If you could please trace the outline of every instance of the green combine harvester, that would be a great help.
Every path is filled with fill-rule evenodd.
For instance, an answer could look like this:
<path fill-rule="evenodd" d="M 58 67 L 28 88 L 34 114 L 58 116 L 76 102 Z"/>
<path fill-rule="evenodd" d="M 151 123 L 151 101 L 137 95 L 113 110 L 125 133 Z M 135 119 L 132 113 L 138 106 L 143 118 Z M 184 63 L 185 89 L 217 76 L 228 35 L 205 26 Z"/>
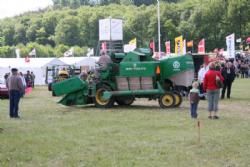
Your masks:
<path fill-rule="evenodd" d="M 152 55 L 149 49 L 135 49 L 137 50 L 127 53 L 117 53 L 110 55 L 113 63 L 109 64 L 108 68 L 99 72 L 99 76 L 97 80 L 93 82 L 90 82 L 86 80 L 81 80 L 80 77 L 75 77 L 53 84 L 52 88 L 56 95 L 60 96 L 64 95 L 62 99 L 58 102 L 66 106 L 77 105 L 95 104 L 96 107 L 103 108 L 108 108 L 113 106 L 115 102 L 119 105 L 130 105 L 134 102 L 136 98 L 146 98 L 150 100 L 158 100 L 160 107 L 164 108 L 177 107 L 181 105 L 182 101 L 182 97 L 178 91 L 175 88 L 179 86 L 184 87 L 190 86 L 194 77 L 194 69 L 193 60 L 190 55 L 178 56 L 160 60 L 156 60 L 152 58 Z"/>

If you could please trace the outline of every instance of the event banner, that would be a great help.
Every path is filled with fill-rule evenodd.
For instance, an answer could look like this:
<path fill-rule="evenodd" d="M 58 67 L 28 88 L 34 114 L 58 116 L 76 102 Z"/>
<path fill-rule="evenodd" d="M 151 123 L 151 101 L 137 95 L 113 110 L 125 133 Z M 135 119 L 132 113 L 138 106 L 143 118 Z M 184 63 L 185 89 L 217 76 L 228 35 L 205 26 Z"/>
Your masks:
<path fill-rule="evenodd" d="M 137 45 L 137 39 L 135 38 L 131 40 L 130 40 L 128 44 L 124 45 L 124 52 L 127 53 L 136 49 Z"/>
<path fill-rule="evenodd" d="M 175 40 L 175 54 L 183 54 L 183 36 L 178 36 L 180 37 L 176 37 Z"/>
<path fill-rule="evenodd" d="M 198 53 L 204 54 L 205 52 L 205 39 L 204 38 L 199 42 L 198 47 Z"/>
<path fill-rule="evenodd" d="M 154 40 L 150 40 L 149 48 L 151 49 L 154 54 L 155 52 L 155 44 Z"/>
<path fill-rule="evenodd" d="M 183 42 L 183 52 L 181 53 L 186 54 L 186 39 L 184 39 Z"/>
<path fill-rule="evenodd" d="M 187 46 L 188 48 L 192 48 L 193 46 L 193 40 L 187 42 Z"/>
<path fill-rule="evenodd" d="M 123 24 L 122 20 L 118 19 L 112 19 L 108 18 L 110 19 L 105 19 L 99 20 L 99 40 L 101 41 L 118 40 L 123 40 Z"/>
<path fill-rule="evenodd" d="M 166 50 L 166 54 L 171 54 L 171 50 L 170 41 L 166 41 L 165 44 Z"/>
<path fill-rule="evenodd" d="M 227 52 L 228 59 L 229 58 L 235 58 L 235 34 L 234 33 L 226 37 Z"/>

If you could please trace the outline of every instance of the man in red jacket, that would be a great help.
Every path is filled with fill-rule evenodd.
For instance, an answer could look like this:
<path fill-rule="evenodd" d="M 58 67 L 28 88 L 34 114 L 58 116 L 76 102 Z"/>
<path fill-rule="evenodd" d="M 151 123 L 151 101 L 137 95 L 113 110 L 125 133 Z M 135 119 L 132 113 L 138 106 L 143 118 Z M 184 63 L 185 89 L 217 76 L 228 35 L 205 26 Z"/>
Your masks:
<path fill-rule="evenodd" d="M 220 89 L 216 84 L 216 77 L 219 77 L 222 82 L 224 79 L 221 74 L 220 71 L 216 71 L 215 68 L 215 63 L 213 62 L 212 61 L 209 65 L 209 69 L 207 73 L 205 75 L 203 85 L 203 90 L 207 92 L 208 105 L 209 117 L 207 118 L 212 119 L 219 119 L 219 117 L 217 115 L 218 108 L 218 104 L 220 93 Z"/>

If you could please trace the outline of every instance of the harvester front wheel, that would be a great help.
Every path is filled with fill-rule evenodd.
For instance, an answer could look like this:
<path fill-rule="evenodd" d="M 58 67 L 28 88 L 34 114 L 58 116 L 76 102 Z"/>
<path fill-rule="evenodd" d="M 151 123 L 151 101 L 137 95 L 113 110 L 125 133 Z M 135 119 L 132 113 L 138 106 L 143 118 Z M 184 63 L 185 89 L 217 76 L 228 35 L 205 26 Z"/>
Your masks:
<path fill-rule="evenodd" d="M 164 95 L 160 96 L 159 100 L 159 104 L 161 108 L 169 108 L 174 106 L 175 104 L 175 98 L 173 94 L 169 92 L 166 92 Z"/>
<path fill-rule="evenodd" d="M 116 98 L 116 101 L 118 105 L 131 105 L 134 101 L 135 100 L 134 97 L 120 97 Z"/>
<path fill-rule="evenodd" d="M 114 102 L 114 98 L 112 96 L 111 98 L 106 100 L 106 99 L 103 98 L 103 93 L 106 91 L 111 91 L 111 89 L 107 86 L 102 86 L 98 88 L 97 87 L 96 94 L 94 100 L 94 102 L 96 106 L 96 107 L 103 108 L 109 108 L 113 106 Z"/>
<path fill-rule="evenodd" d="M 175 91 L 173 93 L 175 94 L 173 94 L 175 98 L 175 103 L 174 107 L 179 107 L 181 104 L 183 99 L 182 98 L 182 97 L 179 92 Z"/>

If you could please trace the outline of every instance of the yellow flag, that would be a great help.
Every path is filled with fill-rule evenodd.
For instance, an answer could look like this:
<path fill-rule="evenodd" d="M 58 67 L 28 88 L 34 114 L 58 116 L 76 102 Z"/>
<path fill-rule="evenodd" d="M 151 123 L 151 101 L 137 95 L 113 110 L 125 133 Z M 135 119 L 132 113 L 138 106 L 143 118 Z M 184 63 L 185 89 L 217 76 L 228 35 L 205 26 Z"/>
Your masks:
<path fill-rule="evenodd" d="M 135 37 L 134 39 L 133 39 L 129 41 L 129 45 L 136 45 L 137 41 Z"/>
<path fill-rule="evenodd" d="M 181 36 L 177 37 L 175 39 L 175 53 L 178 54 L 182 54 L 183 52 L 183 37 Z"/>

